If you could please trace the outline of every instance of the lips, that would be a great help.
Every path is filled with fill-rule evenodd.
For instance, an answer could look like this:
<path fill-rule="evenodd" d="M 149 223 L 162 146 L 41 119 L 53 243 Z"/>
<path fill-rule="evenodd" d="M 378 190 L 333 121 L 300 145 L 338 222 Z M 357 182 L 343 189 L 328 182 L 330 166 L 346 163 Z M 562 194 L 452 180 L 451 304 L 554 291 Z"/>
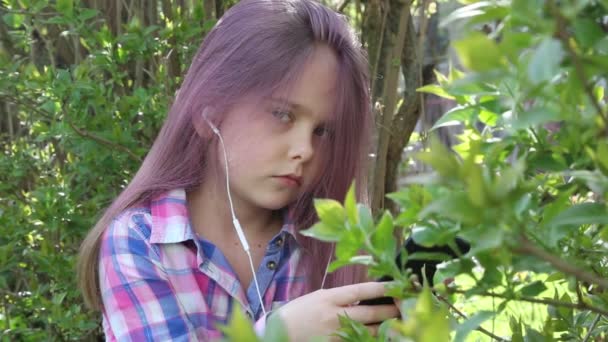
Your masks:
<path fill-rule="evenodd" d="M 285 180 L 290 181 L 296 184 L 298 185 L 296 186 L 301 186 L 302 184 L 302 177 L 294 174 L 287 174 L 289 175 L 284 175 L 276 176 L 276 178 L 280 178 Z"/>

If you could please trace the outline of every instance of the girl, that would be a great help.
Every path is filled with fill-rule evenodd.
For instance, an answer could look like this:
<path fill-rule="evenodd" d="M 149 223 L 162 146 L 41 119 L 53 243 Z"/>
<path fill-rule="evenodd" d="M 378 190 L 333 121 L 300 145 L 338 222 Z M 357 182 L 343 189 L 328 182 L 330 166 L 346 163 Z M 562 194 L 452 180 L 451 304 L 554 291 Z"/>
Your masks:
<path fill-rule="evenodd" d="M 339 327 L 338 315 L 347 315 L 374 330 L 381 321 L 398 315 L 395 305 L 372 306 L 354 305 L 361 300 L 383 296 L 384 286 L 376 282 L 363 283 L 365 270 L 347 267 L 327 276 L 326 268 L 333 252 L 332 245 L 301 236 L 298 232 L 315 222 L 312 198 L 343 199 L 351 180 L 356 179 L 360 199 L 364 199 L 366 150 L 370 134 L 370 109 L 366 58 L 358 42 L 344 18 L 312 0 L 243 0 L 229 10 L 205 39 L 193 61 L 157 139 L 134 178 L 103 215 L 82 244 L 79 265 L 79 278 L 87 305 L 102 311 L 104 331 L 108 340 L 207 340 L 222 337 L 216 326 L 226 323 L 235 307 L 244 310 L 262 332 L 268 314 L 281 315 L 292 341 L 329 335 Z"/>

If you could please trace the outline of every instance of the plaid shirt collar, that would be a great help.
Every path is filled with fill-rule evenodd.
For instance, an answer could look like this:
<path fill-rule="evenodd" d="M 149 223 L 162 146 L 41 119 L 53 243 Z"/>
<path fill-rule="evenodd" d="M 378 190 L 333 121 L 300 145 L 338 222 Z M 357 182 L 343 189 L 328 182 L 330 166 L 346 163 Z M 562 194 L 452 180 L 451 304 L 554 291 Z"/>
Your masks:
<path fill-rule="evenodd" d="M 198 239 L 192 228 L 186 198 L 186 192 L 183 188 L 166 192 L 156 197 L 151 201 L 150 206 L 152 221 L 150 243 L 155 244 L 167 244 L 183 242 L 189 240 L 197 241 Z M 284 222 L 279 234 L 285 232 L 290 235 L 297 241 L 295 225 L 290 220 L 286 210 L 283 211 Z"/>

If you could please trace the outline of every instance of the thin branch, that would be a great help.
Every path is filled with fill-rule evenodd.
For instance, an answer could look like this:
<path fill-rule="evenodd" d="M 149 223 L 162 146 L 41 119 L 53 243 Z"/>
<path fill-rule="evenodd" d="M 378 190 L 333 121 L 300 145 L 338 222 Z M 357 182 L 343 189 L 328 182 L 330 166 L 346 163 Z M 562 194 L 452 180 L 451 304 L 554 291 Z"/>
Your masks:
<path fill-rule="evenodd" d="M 598 313 L 596 317 L 594 320 L 582 342 L 587 342 L 590 340 L 591 336 L 592 333 L 599 321 L 601 317 L 600 313 L 599 315 Z"/>
<path fill-rule="evenodd" d="M 608 289 L 608 280 L 601 278 L 596 275 L 586 271 L 561 259 L 558 257 L 536 246 L 526 237 L 522 236 L 519 242 L 520 242 L 518 246 L 512 248 L 514 252 L 530 255 L 534 256 L 549 263 L 558 270 L 573 276 L 577 279 L 588 283 L 595 284 L 605 289 Z"/>
<path fill-rule="evenodd" d="M 34 112 L 51 121 L 55 120 L 49 113 L 39 108 L 40 104 L 37 103 L 28 99 L 21 99 L 9 94 L 5 93 L 0 93 L 0 98 L 5 98 L 7 101 L 7 103 L 12 103 L 18 106 L 22 106 L 26 108 L 32 112 Z"/>
<path fill-rule="evenodd" d="M 384 42 L 384 38 L 386 22 L 389 9 L 388 1 L 386 1 L 387 4 L 384 10 L 381 5 L 379 10 L 384 11 L 381 23 L 380 31 L 380 35 L 378 43 L 378 48 L 376 51 L 376 55 L 373 61 L 372 73 L 371 76 L 372 81 L 370 93 L 373 100 L 375 101 L 375 92 L 377 77 L 378 67 L 379 67 L 382 48 Z"/>
<path fill-rule="evenodd" d="M 422 70 L 424 66 L 425 51 L 424 47 L 426 43 L 426 39 L 429 21 L 426 13 L 430 5 L 430 0 L 423 0 L 423 1 L 420 7 L 420 18 L 418 34 L 417 46 L 417 50 L 420 54 L 421 62 L 418 66 L 418 76 L 421 81 L 423 78 L 423 72 Z M 424 123 L 426 116 L 426 105 L 425 101 L 420 101 L 420 114 L 419 116 Z"/>
<path fill-rule="evenodd" d="M 479 293 L 474 293 L 474 295 L 489 297 L 499 298 L 509 300 L 520 301 L 538 304 L 541 304 L 559 307 L 563 307 L 580 310 L 586 310 L 591 311 L 597 313 L 601 315 L 608 315 L 608 311 L 603 309 L 586 304 L 585 302 L 573 303 L 556 300 L 545 298 L 521 297 L 517 297 L 511 296 L 504 294 L 495 293 L 491 292 L 483 292 Z M 448 289 L 449 292 L 468 295 L 470 290 Z"/>
<path fill-rule="evenodd" d="M 568 20 L 560 11 L 554 0 L 549 0 L 548 3 L 549 8 L 556 19 L 557 23 L 557 35 L 560 40 L 566 49 L 571 58 L 575 68 L 575 73 L 582 85 L 585 92 L 594 108 L 602 119 L 605 125 L 606 132 L 608 135 L 608 118 L 602 109 L 601 106 L 593 94 L 593 90 L 587 80 L 584 72 L 583 63 L 580 57 L 573 48 L 570 43 L 570 35 L 567 31 Z"/>
<path fill-rule="evenodd" d="M 127 147 L 113 142 L 104 138 L 91 133 L 87 131 L 81 129 L 76 126 L 70 121 L 66 120 L 71 128 L 78 134 L 84 138 L 88 138 L 108 147 L 112 149 L 117 149 L 126 153 L 133 159 L 137 161 L 141 162 L 141 158 Z"/>
<path fill-rule="evenodd" d="M 25 10 L 10 9 L 2 7 L 1 6 L 0 11 L 1 12 L 3 12 L 13 14 L 27 15 L 34 16 L 56 16 L 60 14 L 57 12 L 36 12 Z"/>
<path fill-rule="evenodd" d="M 453 311 L 462 318 L 466 320 L 468 318 L 464 313 L 459 310 L 445 298 L 439 295 L 435 295 L 439 300 L 443 302 Z M 509 340 L 507 340 L 494 334 L 486 329 L 480 326 L 475 329 L 476 330 L 485 334 L 494 339 L 503 342 L 505 342 Z"/>
<path fill-rule="evenodd" d="M 95 141 L 100 143 L 112 149 L 116 149 L 122 151 L 126 153 L 132 158 L 137 161 L 141 161 L 141 158 L 131 150 L 125 146 L 115 143 L 102 137 L 100 137 L 85 130 L 79 128 L 72 123 L 68 118 L 64 111 L 64 117 L 67 122 L 72 129 L 78 134 L 83 137 L 88 138 Z M 34 112 L 51 121 L 57 120 L 51 115 L 47 112 L 43 110 L 38 108 L 38 105 L 34 102 L 29 103 L 25 103 L 18 98 L 15 97 L 8 94 L 0 94 L 0 97 L 6 98 L 10 102 L 14 103 L 16 105 L 25 107 L 29 110 Z"/>

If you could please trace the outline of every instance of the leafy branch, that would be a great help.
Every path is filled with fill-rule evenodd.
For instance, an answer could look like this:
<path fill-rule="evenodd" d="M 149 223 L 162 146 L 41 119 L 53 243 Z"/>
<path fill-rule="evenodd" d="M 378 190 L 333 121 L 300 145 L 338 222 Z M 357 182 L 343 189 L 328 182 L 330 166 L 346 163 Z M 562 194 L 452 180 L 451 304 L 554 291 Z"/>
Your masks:
<path fill-rule="evenodd" d="M 82 137 L 95 141 L 111 149 L 115 149 L 124 152 L 135 161 L 141 161 L 141 158 L 137 154 L 127 147 L 116 143 L 78 127 L 70 120 L 69 120 L 66 112 L 64 110 L 64 115 L 65 119 L 72 130 Z M 5 93 L 0 95 L 0 97 L 4 98 L 16 105 L 21 106 L 32 112 L 36 113 L 42 117 L 51 121 L 55 120 L 52 115 L 52 114 L 40 108 L 38 104 L 32 101 L 24 100 Z"/>
<path fill-rule="evenodd" d="M 110 148 L 111 149 L 117 149 L 126 153 L 135 161 L 141 161 L 141 158 L 131 150 L 125 146 L 115 143 L 109 140 L 79 128 L 75 125 L 69 120 L 67 120 L 70 127 L 78 134 L 82 137 L 90 139 Z"/>
<path fill-rule="evenodd" d="M 599 277 L 591 273 L 585 271 L 542 249 L 535 245 L 525 236 L 520 236 L 519 245 L 512 248 L 513 251 L 522 254 L 534 256 L 549 263 L 558 270 L 574 276 L 579 280 L 598 285 L 604 289 L 608 289 L 608 280 Z"/>
<path fill-rule="evenodd" d="M 436 298 L 447 305 L 449 308 L 459 316 L 464 319 L 468 319 L 468 316 L 458 309 L 451 303 L 441 295 L 436 295 Z M 476 330 L 496 340 L 501 342 L 505 342 L 509 340 L 507 340 L 501 337 L 496 335 L 484 328 L 480 326 L 475 329 Z"/>
<path fill-rule="evenodd" d="M 562 307 L 579 310 L 588 310 L 601 315 L 608 315 L 608 310 L 589 305 L 584 302 L 580 302 L 574 303 L 557 300 L 546 298 L 539 298 L 509 295 L 502 293 L 498 293 L 483 291 L 485 292 L 475 292 L 474 294 L 479 296 L 497 298 L 512 301 L 519 301 L 558 307 Z M 454 293 L 467 295 L 471 295 L 471 289 L 464 290 L 451 288 L 447 290 L 451 293 Z"/>
<path fill-rule="evenodd" d="M 584 71 L 583 62 L 570 43 L 571 36 L 567 29 L 569 21 L 559 9 L 554 0 L 548 0 L 547 4 L 552 15 L 555 17 L 557 25 L 557 30 L 556 35 L 562 43 L 573 62 L 575 69 L 575 73 L 581 84 L 586 95 L 588 96 L 591 103 L 604 123 L 607 135 L 608 133 L 608 114 L 603 111 L 600 104 L 596 99 L 593 93 L 590 83 L 588 82 Z"/>

